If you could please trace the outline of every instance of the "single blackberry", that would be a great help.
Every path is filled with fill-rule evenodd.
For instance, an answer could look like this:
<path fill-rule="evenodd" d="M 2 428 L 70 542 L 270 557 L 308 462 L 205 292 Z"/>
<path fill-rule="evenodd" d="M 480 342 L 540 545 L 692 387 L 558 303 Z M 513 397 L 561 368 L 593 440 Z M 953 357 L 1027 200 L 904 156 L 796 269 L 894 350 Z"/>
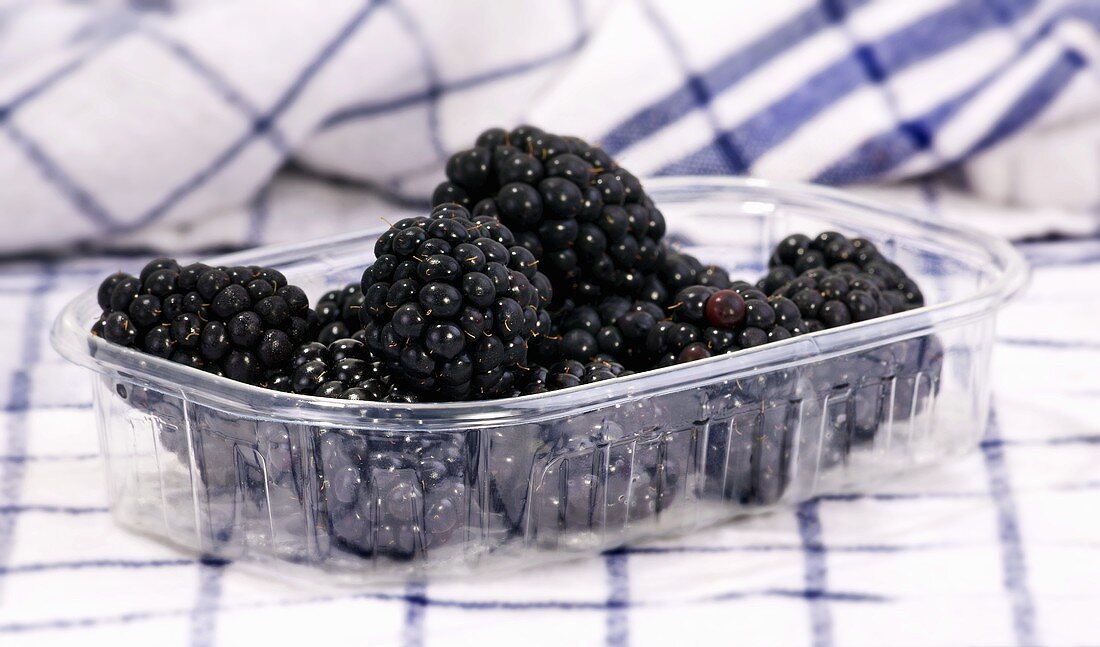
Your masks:
<path fill-rule="evenodd" d="M 800 234 L 794 234 L 780 241 L 770 257 L 768 274 L 757 283 L 757 287 L 769 294 L 773 294 L 808 275 L 826 301 L 835 301 L 825 311 L 824 327 L 833 327 L 924 306 L 924 297 L 917 283 L 896 264 L 888 259 L 869 240 L 862 238 L 849 239 L 839 232 L 825 231 L 813 238 Z M 807 293 L 800 299 L 814 314 L 809 316 L 803 311 L 803 318 L 819 320 L 818 309 L 825 304 L 815 306 Z M 847 299 L 848 285 L 856 276 L 859 282 L 852 288 L 858 293 Z M 785 295 L 792 298 L 798 290 L 787 290 Z M 798 289 L 809 287 L 808 282 L 798 283 Z M 836 277 L 814 270 L 826 270 Z"/>
<path fill-rule="evenodd" d="M 438 186 L 433 195 L 433 204 L 456 202 L 471 210 L 475 216 L 487 215 L 498 219 L 515 233 L 515 242 L 528 249 L 555 285 L 561 303 L 567 295 L 580 302 L 592 303 L 611 293 L 639 297 L 656 283 L 650 279 L 659 267 L 664 251 L 661 242 L 665 232 L 665 220 L 635 176 L 617 165 L 606 152 L 579 139 L 554 135 L 528 125 L 513 130 L 491 129 L 478 137 L 476 147 L 455 153 L 446 164 L 447 180 Z"/>
<path fill-rule="evenodd" d="M 320 502 L 324 513 L 319 518 L 333 541 L 333 549 L 371 558 L 402 561 L 427 554 L 435 556 L 450 549 L 460 551 L 466 520 L 475 514 L 465 490 L 468 481 L 465 439 L 461 435 L 333 429 L 318 434 L 316 452 Z"/>
<path fill-rule="evenodd" d="M 602 358 L 584 363 L 569 359 L 560 361 L 547 368 L 536 365 L 530 368 L 521 384 L 520 393 L 524 395 L 558 390 L 584 384 L 589 384 L 634 374 L 622 365 L 608 358 Z"/>
<path fill-rule="evenodd" d="M 652 368 L 652 359 L 645 347 L 646 337 L 657 321 L 666 318 L 662 308 L 646 300 L 632 301 L 624 297 L 613 296 L 605 298 L 593 305 L 576 305 L 568 301 L 551 315 L 551 333 L 534 340 L 532 347 L 532 358 L 539 363 L 550 365 L 562 360 L 569 360 L 585 363 L 605 357 L 638 371 Z"/>
<path fill-rule="evenodd" d="M 341 339 L 351 338 L 361 327 L 359 310 L 363 307 L 364 297 L 360 283 L 350 283 L 342 289 L 326 292 L 318 300 L 314 309 L 317 315 L 318 328 L 316 338 L 323 344 L 330 344 Z"/>
<path fill-rule="evenodd" d="M 819 455 L 822 468 L 845 462 L 851 453 L 874 439 L 882 425 L 898 425 L 923 412 L 930 397 L 938 390 L 943 359 L 942 345 L 936 336 L 929 335 L 825 359 L 801 368 L 805 384 L 812 392 L 812 396 L 826 400 L 839 394 L 848 401 L 845 407 L 824 407 L 810 423 L 826 431 L 812 439 L 803 438 L 801 451 Z M 776 298 L 785 298 L 803 320 L 800 329 L 805 332 L 814 332 L 889 315 L 922 306 L 925 301 L 918 286 L 900 267 L 885 257 L 866 238 L 849 239 L 836 232 L 824 232 L 815 237 L 796 234 L 781 241 L 771 256 L 769 273 L 756 285 Z"/>
<path fill-rule="evenodd" d="M 112 342 L 239 381 L 287 390 L 288 383 L 287 368 L 295 345 L 305 342 L 316 325 L 316 318 L 301 288 L 287 284 L 286 278 L 277 270 L 255 266 L 213 267 L 200 263 L 181 266 L 174 259 L 158 258 L 146 264 L 137 277 L 120 273 L 109 276 L 101 283 L 96 297 L 104 313 L 92 328 L 92 333 Z"/>
<path fill-rule="evenodd" d="M 810 332 L 873 319 L 918 307 L 898 290 L 888 289 L 888 283 L 880 276 L 843 267 L 840 271 L 818 268 L 807 272 L 773 291 L 773 298 L 786 298 L 793 304 L 804 321 L 803 331 Z M 910 294 L 920 294 L 918 288 Z"/>
<path fill-rule="evenodd" d="M 374 354 L 364 342 L 350 338 L 343 338 L 327 344 L 318 341 L 305 343 L 297 348 L 290 362 L 289 388 L 296 393 L 324 397 L 358 400 L 385 401 L 392 395 L 399 395 L 401 391 L 397 389 L 387 363 Z"/>
<path fill-rule="evenodd" d="M 550 329 L 550 316 L 544 310 L 552 298 L 551 284 L 526 249 L 516 246 L 512 231 L 490 216 L 471 217 L 467 209 L 454 203 L 436 206 L 429 217 L 406 218 L 389 229 L 376 243 L 376 261 L 364 271 L 361 284 L 363 300 L 359 313 L 366 342 L 376 354 L 386 360 L 404 385 L 430 399 L 446 400 L 481 399 L 501 396 L 512 392 L 518 368 L 525 366 L 529 339 Z"/>
<path fill-rule="evenodd" d="M 692 255 L 682 251 L 668 248 L 664 254 L 658 270 L 657 276 L 669 292 L 669 298 L 688 286 L 698 285 L 720 289 L 730 288 L 732 283 L 728 274 L 724 269 L 714 265 L 705 265 Z M 666 302 L 653 300 L 661 305 L 666 305 Z"/>

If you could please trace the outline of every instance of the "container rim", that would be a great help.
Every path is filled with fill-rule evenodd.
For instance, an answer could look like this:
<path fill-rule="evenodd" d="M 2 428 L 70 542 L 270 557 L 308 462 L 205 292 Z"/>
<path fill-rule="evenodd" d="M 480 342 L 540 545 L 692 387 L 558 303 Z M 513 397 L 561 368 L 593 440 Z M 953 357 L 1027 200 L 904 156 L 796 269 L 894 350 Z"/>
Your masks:
<path fill-rule="evenodd" d="M 241 413 L 254 418 L 350 428 L 443 430 L 458 427 L 492 427 L 536 422 L 566 414 L 577 414 L 603 406 L 624 404 L 669 393 L 792 367 L 865 348 L 925 335 L 938 326 L 955 325 L 991 314 L 1022 291 L 1028 280 L 1027 263 L 1008 241 L 966 226 L 931 221 L 915 213 L 828 187 L 794 182 L 778 182 L 751 178 L 682 176 L 650 179 L 645 182 L 649 194 L 691 190 L 694 202 L 701 191 L 716 194 L 728 192 L 753 193 L 774 200 L 801 200 L 840 210 L 839 217 L 858 211 L 861 225 L 873 221 L 892 227 L 903 225 L 918 239 L 946 237 L 984 254 L 999 275 L 969 296 L 898 314 L 818 332 L 751 349 L 593 384 L 547 393 L 484 401 L 444 403 L 388 403 L 340 400 L 278 392 L 217 377 L 189 367 L 112 344 L 92 335 L 78 313 L 84 303 L 96 300 L 94 286 L 64 306 L 51 329 L 51 344 L 67 360 L 103 375 L 116 375 L 204 406 Z M 246 250 L 209 259 L 210 264 L 255 264 L 258 254 L 266 258 L 293 256 L 364 236 L 363 230 L 318 240 Z M 666 196 L 664 205 L 677 204 L 676 198 Z"/>

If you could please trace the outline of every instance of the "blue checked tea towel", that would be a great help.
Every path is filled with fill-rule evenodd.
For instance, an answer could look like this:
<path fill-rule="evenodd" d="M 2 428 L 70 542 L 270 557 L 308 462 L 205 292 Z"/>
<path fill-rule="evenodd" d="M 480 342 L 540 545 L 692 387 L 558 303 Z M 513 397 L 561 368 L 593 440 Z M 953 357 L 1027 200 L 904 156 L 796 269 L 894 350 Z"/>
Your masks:
<path fill-rule="evenodd" d="M 308 178 L 340 178 L 402 203 L 421 203 L 439 177 L 445 154 L 470 143 L 486 125 L 530 123 L 599 141 L 636 174 L 748 174 L 848 184 L 909 178 L 949 170 L 976 195 L 1002 203 L 1079 212 L 1100 203 L 1100 91 L 1094 59 L 1100 51 L 1100 4 L 1025 0 L 784 0 L 776 2 L 655 1 L 453 2 L 422 0 L 229 1 L 134 2 L 146 11 L 127 10 L 116 2 L 8 2 L 0 5 L 0 212 L 13 220 L 0 244 L 5 253 L 88 241 L 103 246 L 206 247 L 271 241 L 263 206 L 276 171 L 289 165 Z M 1013 232 L 1089 231 L 1093 218 L 1064 215 L 1011 226 Z M 347 223 L 323 204 L 309 211 L 311 233 L 346 229 Z M 340 202 L 327 184 L 312 192 Z"/>
<path fill-rule="evenodd" d="M 1100 4 L 1033 0 L 607 1 L 588 2 L 172 0 L 61 2 L 0 2 L 0 332 L 0 645 L 430 645 L 659 645 L 722 642 L 769 645 L 1100 645 L 1100 424 L 1100 339 L 1095 324 L 1100 292 L 1100 69 Z M 1001 318 L 995 363 L 995 403 L 988 436 L 971 457 L 889 483 L 873 496 L 824 496 L 789 511 L 518 575 L 349 590 L 264 578 L 248 565 L 200 559 L 117 529 L 109 518 L 85 374 L 48 350 L 47 327 L 62 304 L 115 269 L 135 270 L 158 249 L 181 254 L 299 239 L 366 227 L 424 205 L 448 152 L 469 144 L 483 127 L 525 121 L 598 141 L 638 174 L 746 174 L 854 185 L 858 191 L 1012 237 L 1035 267 L 1032 288 Z"/>

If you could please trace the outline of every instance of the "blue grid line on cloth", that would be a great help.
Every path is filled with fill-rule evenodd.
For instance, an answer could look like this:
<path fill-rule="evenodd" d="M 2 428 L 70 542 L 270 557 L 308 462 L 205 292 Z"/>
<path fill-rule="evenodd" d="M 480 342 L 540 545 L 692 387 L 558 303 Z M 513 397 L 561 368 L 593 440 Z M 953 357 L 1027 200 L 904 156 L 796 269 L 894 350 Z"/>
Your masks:
<path fill-rule="evenodd" d="M 273 184 L 268 183 L 258 190 L 249 207 L 248 228 L 245 237 L 246 244 L 251 247 L 260 245 L 264 237 L 264 232 L 270 219 L 270 196 Z"/>
<path fill-rule="evenodd" d="M 830 106 L 857 89 L 866 85 L 863 64 L 856 53 L 852 52 L 802 82 L 790 93 L 728 130 L 737 141 L 742 142 L 742 151 L 746 162 L 750 165 Z M 993 28 L 1002 26 L 1002 22 L 992 17 L 965 30 L 951 28 L 962 10 L 971 8 L 976 3 L 986 7 L 985 1 L 960 2 L 908 24 L 894 32 L 862 46 L 876 51 L 884 81 L 889 77 L 965 43 Z M 716 143 L 712 142 L 695 152 L 662 167 L 656 174 L 665 175 L 694 171 L 714 160 Z M 1037 5 L 1036 0 L 1014 0 L 1017 20 L 1026 15 Z M 738 169 L 712 168 L 705 172 L 738 173 Z"/>
<path fill-rule="evenodd" d="M 1090 265 L 1100 262 L 1100 252 L 1095 252 L 1067 258 L 1049 257 L 1041 257 L 1028 255 L 1027 260 L 1032 267 L 1069 267 L 1079 265 Z"/>
<path fill-rule="evenodd" d="M 13 373 L 9 389 L 8 402 L 23 407 L 9 415 L 5 432 L 4 452 L 9 455 L 26 455 L 28 416 L 32 385 L 31 368 L 39 361 L 46 328 L 45 308 L 29 306 L 25 308 L 25 317 L 21 334 L 23 342 L 18 367 Z M 11 554 L 15 530 L 19 518 L 18 514 L 12 514 L 18 509 L 23 480 L 26 471 L 24 462 L 6 462 L 0 465 L 0 500 L 3 504 L 0 508 L 0 568 L 6 567 Z M 55 264 L 44 265 L 39 281 L 30 294 L 29 302 L 41 301 L 55 285 L 56 279 Z M 0 579 L 0 592 L 4 583 Z"/>
<path fill-rule="evenodd" d="M 1035 612 L 1034 601 L 1027 582 L 1026 559 L 1019 529 L 1018 515 L 1003 445 L 995 442 L 981 442 L 980 447 L 986 469 L 990 494 L 996 513 L 998 537 L 1002 554 L 1003 583 L 1011 601 L 1012 626 L 1017 646 L 1028 647 L 1038 644 L 1034 620 Z M 930 179 L 919 184 L 929 212 L 936 217 L 942 219 L 938 187 Z M 995 403 L 990 408 L 985 440 L 997 441 L 1001 438 Z"/>
<path fill-rule="evenodd" d="M 1049 438 L 1043 438 L 1019 440 L 1005 439 L 1000 437 L 994 438 L 987 438 L 982 441 L 982 446 L 1053 446 L 1083 444 L 1087 445 L 1096 444 L 1100 444 L 1100 434 L 1084 434 L 1082 435 L 1064 436 Z"/>
<path fill-rule="evenodd" d="M 16 622 L 0 624 L 0 633 L 23 633 L 35 631 L 68 629 L 139 622 L 164 618 L 189 616 L 193 611 L 192 607 L 151 611 L 142 611 L 103 616 L 54 619 L 29 622 Z M 472 611 L 485 611 L 538 612 L 548 610 L 606 612 L 610 605 L 606 602 L 584 602 L 561 600 L 539 600 L 522 602 L 499 600 L 477 601 L 423 598 L 416 601 L 421 606 L 434 606 Z M 891 598 L 879 594 L 847 591 L 812 592 L 796 589 L 767 588 L 752 590 L 735 590 L 688 600 L 687 603 L 717 603 L 757 597 L 772 597 L 786 599 L 807 599 L 819 597 L 838 603 L 863 604 L 883 604 L 891 602 Z M 233 610 L 303 606 L 341 600 L 363 599 L 389 602 L 408 603 L 410 599 L 409 595 L 369 592 L 242 604 L 234 606 Z M 665 606 L 663 603 L 632 602 L 627 605 L 632 608 Z"/>
<path fill-rule="evenodd" d="M 9 139 L 24 155 L 31 164 L 39 173 L 44 181 L 56 188 L 60 194 L 70 202 L 75 210 L 95 224 L 108 229 L 117 226 L 112 217 L 90 192 L 80 186 L 64 171 L 62 167 L 48 156 L 42 148 L 15 126 L 10 119 L 2 123 L 2 129 Z"/>
<path fill-rule="evenodd" d="M 414 580 L 407 583 L 405 589 L 406 607 L 403 625 L 402 640 L 402 647 L 421 647 L 424 643 L 425 619 L 427 608 L 427 586 L 425 580 Z"/>
<path fill-rule="evenodd" d="M 696 554 L 749 553 L 804 552 L 807 551 L 805 543 L 787 544 L 754 544 L 727 546 L 647 546 L 625 547 L 618 550 L 631 555 Z M 921 550 L 939 550 L 959 545 L 945 542 L 905 544 L 870 544 L 848 545 L 831 545 L 827 548 L 829 553 L 852 553 L 887 554 Z M 816 497 L 817 502 L 831 500 L 824 497 Z M 984 492 L 981 496 L 987 496 Z"/>
<path fill-rule="evenodd" d="M 227 561 L 205 558 L 199 561 L 199 586 L 194 607 L 191 612 L 190 643 L 193 647 L 208 647 L 214 644 L 218 606 L 222 590 L 222 580 Z"/>
<path fill-rule="evenodd" d="M 934 144 L 935 135 L 977 95 L 989 87 L 1037 46 L 1053 36 L 1053 25 L 1069 17 L 1081 19 L 1100 27 L 1100 10 L 1093 15 L 1078 4 L 1061 9 L 1045 21 L 1031 36 L 1020 42 L 1018 50 L 1014 55 L 997 66 L 976 83 L 937 105 L 923 114 L 904 121 L 895 129 L 872 137 L 819 173 L 812 181 L 820 183 L 837 184 L 864 181 L 896 169 L 919 152 L 926 150 L 936 152 L 934 146 L 926 149 L 915 146 L 911 131 L 915 130 L 929 134 L 929 145 Z M 999 138 L 1011 134 L 1005 131 Z M 1036 83 L 1044 83 L 1041 76 Z M 1049 70 L 1044 74 L 1058 73 Z"/>
<path fill-rule="evenodd" d="M 630 591 L 628 554 L 624 551 L 611 551 L 604 554 L 604 561 L 608 584 L 607 613 L 605 621 L 605 644 L 609 647 L 627 647 L 630 643 L 629 621 Z"/>
<path fill-rule="evenodd" d="M 671 29 L 648 0 L 637 0 L 644 14 L 657 31 L 674 58 L 682 73 L 686 77 L 691 99 L 697 108 L 703 112 L 710 127 L 719 152 L 728 167 L 738 169 L 734 172 L 743 172 L 748 166 L 731 134 L 722 130 L 719 119 L 713 108 L 714 95 L 707 86 L 707 81 L 692 68 L 682 45 L 673 33 Z"/>
<path fill-rule="evenodd" d="M 1089 351 L 1100 350 L 1100 342 L 1089 339 L 1076 339 L 1072 340 L 1004 337 L 998 337 L 997 342 L 1012 345 L 1041 347 L 1054 350 L 1067 350 L 1076 352 L 1084 350 Z"/>
<path fill-rule="evenodd" d="M 439 119 L 439 99 L 442 94 L 442 80 L 433 50 L 420 26 L 411 12 L 406 9 L 400 0 L 391 0 L 388 6 L 410 39 L 416 46 L 420 61 L 420 66 L 427 83 L 427 93 L 429 97 L 426 113 L 426 125 L 430 140 L 438 161 L 443 159 L 447 152 L 442 142 Z"/>
<path fill-rule="evenodd" d="M 812 642 L 815 647 L 827 647 L 833 644 L 833 631 L 832 616 L 826 595 L 828 591 L 826 549 L 824 545 L 819 511 L 820 499 L 812 499 L 799 505 L 795 513 L 804 556 L 804 579 L 808 602 Z"/>
<path fill-rule="evenodd" d="M 238 110 L 251 125 L 263 119 L 262 111 L 250 101 L 219 72 L 205 62 L 183 42 L 157 29 L 150 27 L 142 27 L 139 31 L 142 35 L 156 43 L 173 55 L 209 86 L 211 90 L 227 104 Z M 289 147 L 282 133 L 275 124 L 270 124 L 263 132 L 279 152 L 288 154 Z"/>
<path fill-rule="evenodd" d="M 24 410 L 29 406 L 32 408 L 42 410 L 62 410 L 66 409 L 77 410 L 92 409 L 92 403 L 65 403 L 61 404 L 47 403 L 31 405 L 27 403 L 15 403 L 7 402 L 1 410 L 6 413 L 10 413 Z"/>
<path fill-rule="evenodd" d="M 93 454 L 53 455 L 0 455 L 0 462 L 54 462 L 75 461 L 94 460 L 99 458 L 99 453 Z M 30 408 L 36 410 L 44 408 L 35 406 Z"/>
<path fill-rule="evenodd" d="M 990 487 L 990 494 L 995 506 L 1002 555 L 1003 583 L 1011 601 L 1012 623 L 1017 645 L 1024 647 L 1040 644 L 1035 625 L 1035 603 L 1028 583 L 1026 554 L 1020 532 L 1019 519 L 1003 445 L 995 442 L 982 442 L 981 447 Z M 990 412 L 986 439 L 997 441 L 1001 436 L 995 409 Z"/>
<path fill-rule="evenodd" d="M 122 231 L 130 231 L 154 222 L 162 217 L 181 200 L 208 181 L 232 161 L 251 143 L 273 125 L 295 102 L 309 84 L 336 54 L 346 42 L 350 40 L 368 20 L 376 8 L 387 0 L 368 0 L 341 28 L 296 76 L 274 104 L 258 119 L 253 122 L 252 127 L 212 160 L 208 165 L 172 190 L 159 202 L 133 222 L 126 225 Z"/>
<path fill-rule="evenodd" d="M 43 572 L 61 570 L 114 569 L 124 569 L 129 570 L 149 568 L 157 568 L 177 566 L 190 566 L 195 564 L 197 560 L 191 559 L 135 560 L 107 559 L 98 559 L 96 560 L 86 560 L 50 563 L 31 563 L 5 567 L 0 570 L 0 576 Z"/>
<path fill-rule="evenodd" d="M 129 0 L 128 5 L 135 10 L 140 11 L 146 11 L 164 13 L 170 13 L 174 11 L 174 4 L 172 0 Z"/>
<path fill-rule="evenodd" d="M 830 24 L 823 10 L 823 6 L 819 4 L 805 10 L 783 24 L 721 60 L 702 72 L 700 82 L 720 92 L 733 86 L 757 69 L 784 54 L 792 47 L 818 33 Z M 600 138 L 602 146 L 611 154 L 615 154 L 682 118 L 698 107 L 696 94 L 690 80 L 655 102 L 639 110 Z M 849 5 L 853 7 L 865 4 L 869 0 L 850 0 Z"/>
<path fill-rule="evenodd" d="M 425 89 L 386 99 L 359 103 L 336 111 L 320 123 L 319 130 L 327 130 L 353 120 L 378 116 L 416 106 L 422 103 L 436 100 L 440 94 L 462 92 L 495 82 L 503 80 L 559 62 L 577 53 L 589 39 L 591 33 L 583 28 L 569 44 L 545 54 L 531 59 L 481 72 L 456 80 L 443 82 L 437 90 Z"/>
<path fill-rule="evenodd" d="M 86 63 L 96 53 L 102 49 L 98 48 L 74 57 L 17 94 L 10 100 L 0 105 L 0 121 L 5 121 L 9 119 L 14 111 L 40 95 L 58 82 L 70 76 Z"/>
<path fill-rule="evenodd" d="M 110 510 L 104 506 L 68 506 L 37 504 L 6 504 L 0 506 L 0 515 L 6 515 L 14 517 L 22 513 L 38 513 L 72 515 L 73 516 L 93 514 L 106 514 Z M 6 565 L 6 561 L 0 564 L 0 568 Z"/>

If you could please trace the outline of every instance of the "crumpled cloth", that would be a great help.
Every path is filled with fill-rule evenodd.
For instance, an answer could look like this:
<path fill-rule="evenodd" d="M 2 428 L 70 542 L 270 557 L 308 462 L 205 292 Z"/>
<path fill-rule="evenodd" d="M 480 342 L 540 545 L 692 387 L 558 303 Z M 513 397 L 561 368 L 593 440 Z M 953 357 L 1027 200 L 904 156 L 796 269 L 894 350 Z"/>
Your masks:
<path fill-rule="evenodd" d="M 1096 63 L 1100 9 L 1096 2 L 1044 0 L 924 0 L 917 2 L 815 0 L 751 3 L 578 0 L 562 2 L 446 2 L 442 0 L 274 0 L 98 2 L 74 3 L 35 0 L 0 4 L 0 209 L 6 224 L 0 254 L 73 246 L 181 249 L 267 242 L 255 223 L 278 170 L 291 167 L 307 177 L 342 178 L 360 189 L 355 199 L 378 217 L 378 198 L 418 206 L 427 200 L 448 153 L 471 144 L 480 129 L 525 122 L 600 142 L 635 174 L 746 174 L 840 184 L 892 181 L 938 172 L 948 173 L 971 193 L 1000 204 L 1050 207 L 1059 217 L 1009 227 L 1033 235 L 1074 232 L 1097 227 L 1089 208 L 1100 203 L 1100 88 Z M 304 218 L 331 222 L 332 182 L 324 182 L 299 200 L 316 199 Z"/>

